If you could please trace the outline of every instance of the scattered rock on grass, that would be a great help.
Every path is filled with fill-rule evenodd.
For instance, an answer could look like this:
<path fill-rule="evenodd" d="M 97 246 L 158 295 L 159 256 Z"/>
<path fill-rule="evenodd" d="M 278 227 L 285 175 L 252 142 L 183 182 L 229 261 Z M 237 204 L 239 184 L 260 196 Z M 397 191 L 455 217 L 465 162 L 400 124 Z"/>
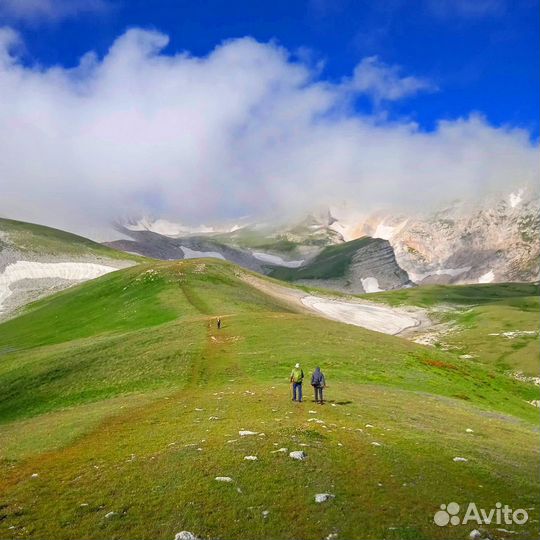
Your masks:
<path fill-rule="evenodd" d="M 247 430 L 241 430 L 238 432 L 240 436 L 248 436 L 257 435 L 258 433 L 259 432 L 255 432 Z"/>
<path fill-rule="evenodd" d="M 258 459 L 257 456 L 251 455 L 249 455 L 244 457 L 244 460 L 253 461 L 257 460 Z"/>
<path fill-rule="evenodd" d="M 468 433 L 473 433 L 473 430 L 471 428 L 467 428 L 465 431 Z"/>
<path fill-rule="evenodd" d="M 318 503 L 322 503 L 327 501 L 333 498 L 335 498 L 335 495 L 328 493 L 321 493 L 315 495 L 315 502 Z"/>
<path fill-rule="evenodd" d="M 289 457 L 293 458 L 291 459 L 301 460 L 305 460 L 307 456 L 304 452 L 305 451 L 293 451 L 289 453 Z"/>
<path fill-rule="evenodd" d="M 275 450 L 270 453 L 285 453 L 289 450 L 286 448 L 281 448 L 276 450 Z"/>
<path fill-rule="evenodd" d="M 377 447 L 381 446 L 381 444 L 377 442 L 373 441 L 375 442 L 370 443 L 374 446 L 378 446 Z"/>
<path fill-rule="evenodd" d="M 480 538 L 481 537 L 481 533 L 479 530 L 475 529 L 470 532 L 469 536 L 472 540 L 476 540 Z"/>
<path fill-rule="evenodd" d="M 266 510 L 262 511 L 262 515 L 265 520 L 268 516 L 270 512 L 268 511 L 270 510 Z"/>
<path fill-rule="evenodd" d="M 461 457 L 454 457 L 453 460 L 455 462 L 467 462 L 468 460 L 468 459 Z"/>
<path fill-rule="evenodd" d="M 215 477 L 215 480 L 221 482 L 229 482 L 227 483 L 233 482 L 233 479 L 230 477 L 223 476 L 222 476 Z"/>
<path fill-rule="evenodd" d="M 33 473 L 31 476 L 31 478 L 35 478 L 39 477 L 39 474 L 37 473 Z"/>
<path fill-rule="evenodd" d="M 108 519 L 118 515 L 117 512 L 111 511 L 112 512 L 108 512 L 104 517 Z"/>
<path fill-rule="evenodd" d="M 175 535 L 175 539 L 173 540 L 200 540 L 194 534 L 188 531 L 181 531 Z"/>

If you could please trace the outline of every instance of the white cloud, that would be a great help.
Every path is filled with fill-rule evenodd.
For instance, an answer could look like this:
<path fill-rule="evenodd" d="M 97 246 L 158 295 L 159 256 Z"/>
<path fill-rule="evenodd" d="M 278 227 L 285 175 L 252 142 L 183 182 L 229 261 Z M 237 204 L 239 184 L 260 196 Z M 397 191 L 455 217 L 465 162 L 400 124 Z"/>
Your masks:
<path fill-rule="evenodd" d="M 92 225 L 103 224 L 121 215 L 145 212 L 175 221 L 207 223 L 224 217 L 297 211 L 345 200 L 362 207 L 392 203 L 426 205 L 435 198 L 482 194 L 487 190 L 536 180 L 538 174 L 537 149 L 525 131 L 490 126 L 480 115 L 440 122 L 434 132 L 425 132 L 408 122 L 385 122 L 353 113 L 350 106 L 350 81 L 337 85 L 320 80 L 315 68 L 291 61 L 285 49 L 246 38 L 228 41 L 204 57 L 161 55 L 168 38 L 160 33 L 133 29 L 119 37 L 102 60 L 88 53 L 76 69 L 27 67 L 18 62 L 8 46 L 14 40 L 14 33 L 0 33 L 0 214 L 88 233 Z"/>
<path fill-rule="evenodd" d="M 401 70 L 399 66 L 390 66 L 380 61 L 376 55 L 364 58 L 354 69 L 353 77 L 350 83 L 352 89 L 358 92 L 362 92 L 370 95 L 375 101 L 379 103 L 383 101 L 394 101 L 414 95 L 422 91 L 434 91 L 438 88 L 428 80 L 412 76 L 401 77 Z"/>
<path fill-rule="evenodd" d="M 58 21 L 59 20 L 89 13 L 97 13 L 102 12 L 109 8 L 111 4 L 106 0 L 0 0 L 0 17 L 12 20 L 34 22 L 42 20 Z"/>

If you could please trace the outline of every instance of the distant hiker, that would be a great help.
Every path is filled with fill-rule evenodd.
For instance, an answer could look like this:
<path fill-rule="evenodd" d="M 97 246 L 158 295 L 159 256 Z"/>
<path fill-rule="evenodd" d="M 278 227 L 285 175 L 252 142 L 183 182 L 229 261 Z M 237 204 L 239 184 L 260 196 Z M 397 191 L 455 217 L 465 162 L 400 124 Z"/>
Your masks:
<path fill-rule="evenodd" d="M 302 384 L 304 376 L 303 370 L 301 368 L 299 363 L 296 363 L 291 373 L 290 377 L 290 381 L 292 384 L 293 397 L 292 400 L 297 402 L 297 393 L 298 395 L 298 401 L 302 403 Z"/>
<path fill-rule="evenodd" d="M 323 404 L 323 388 L 326 386 L 324 374 L 321 371 L 319 367 L 316 367 L 311 379 L 311 385 L 313 386 L 315 394 L 315 402 Z"/>
<path fill-rule="evenodd" d="M 217 321 L 217 328 L 218 330 L 221 329 L 222 323 L 221 318 L 218 318 Z"/>

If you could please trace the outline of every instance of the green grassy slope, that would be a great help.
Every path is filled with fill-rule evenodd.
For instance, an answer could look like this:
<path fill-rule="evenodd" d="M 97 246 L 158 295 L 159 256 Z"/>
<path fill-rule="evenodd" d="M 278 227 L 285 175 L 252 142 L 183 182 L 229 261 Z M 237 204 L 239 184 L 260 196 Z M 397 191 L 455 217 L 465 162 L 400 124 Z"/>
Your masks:
<path fill-rule="evenodd" d="M 270 274 L 272 277 L 288 281 L 293 281 L 305 279 L 325 279 L 338 278 L 345 275 L 354 255 L 358 249 L 372 243 L 380 242 L 381 240 L 365 237 L 359 239 L 340 244 L 332 245 L 326 247 L 313 259 L 307 264 L 299 268 L 292 268 L 280 267 L 273 270 Z"/>
<path fill-rule="evenodd" d="M 338 538 L 464 538 L 473 527 L 462 526 L 440 529 L 431 519 L 441 503 L 474 501 L 489 508 L 501 500 L 515 507 L 534 508 L 539 494 L 536 410 L 525 401 L 538 398 L 535 387 L 508 378 L 489 365 L 459 362 L 454 355 L 389 336 L 295 312 L 242 280 L 243 270 L 223 261 L 196 260 L 143 265 L 111 274 L 32 304 L 22 316 L 0 326 L 0 538 L 171 538 L 184 528 L 206 538 L 324 538 L 334 532 Z M 307 372 L 320 363 L 328 378 L 327 405 L 316 407 L 306 384 L 306 403 L 291 403 L 287 375 L 298 360 Z M 276 449 L 305 450 L 308 459 L 298 463 Z M 531 522 L 512 537 L 529 539 L 536 529 Z M 315 493 L 331 492 L 336 498 L 319 505 L 314 502 Z M 240 438 L 241 428 L 265 434 Z M 215 476 L 231 476 L 233 483 L 217 483 Z M 225 325 L 219 332 L 214 325 L 218 314 Z M 456 455 L 469 459 L 464 464 L 452 461 Z M 257 455 L 257 461 L 244 461 L 246 455 Z M 530 510 L 531 518 L 538 519 L 538 510 Z"/>
<path fill-rule="evenodd" d="M 423 307 L 431 311 L 431 318 L 452 325 L 452 331 L 441 337 L 441 344 L 448 347 L 459 355 L 466 354 L 472 355 L 478 360 L 495 366 L 502 371 L 511 370 L 518 370 L 529 376 L 538 376 L 538 359 L 540 355 L 540 343 L 538 339 L 540 302 L 540 288 L 538 284 L 515 283 L 455 286 L 429 286 L 368 295 L 370 300 L 383 302 L 393 306 L 412 305 Z"/>
<path fill-rule="evenodd" d="M 0 231 L 7 233 L 9 241 L 18 251 L 45 254 L 59 254 L 77 256 L 90 255 L 112 259 L 131 260 L 141 262 L 145 259 L 139 256 L 125 253 L 102 245 L 86 238 L 60 230 L 40 225 L 13 220 L 0 218 Z M 0 239 L 0 249 L 3 243 Z"/>

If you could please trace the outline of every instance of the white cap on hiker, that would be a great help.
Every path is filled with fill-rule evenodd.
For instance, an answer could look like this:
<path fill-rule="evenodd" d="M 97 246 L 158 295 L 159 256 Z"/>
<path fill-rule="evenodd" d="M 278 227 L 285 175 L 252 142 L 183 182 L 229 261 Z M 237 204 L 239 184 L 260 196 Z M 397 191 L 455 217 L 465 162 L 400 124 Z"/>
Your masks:
<path fill-rule="evenodd" d="M 300 368 L 300 364 L 298 363 L 296 363 L 295 366 L 295 368 Z"/>

